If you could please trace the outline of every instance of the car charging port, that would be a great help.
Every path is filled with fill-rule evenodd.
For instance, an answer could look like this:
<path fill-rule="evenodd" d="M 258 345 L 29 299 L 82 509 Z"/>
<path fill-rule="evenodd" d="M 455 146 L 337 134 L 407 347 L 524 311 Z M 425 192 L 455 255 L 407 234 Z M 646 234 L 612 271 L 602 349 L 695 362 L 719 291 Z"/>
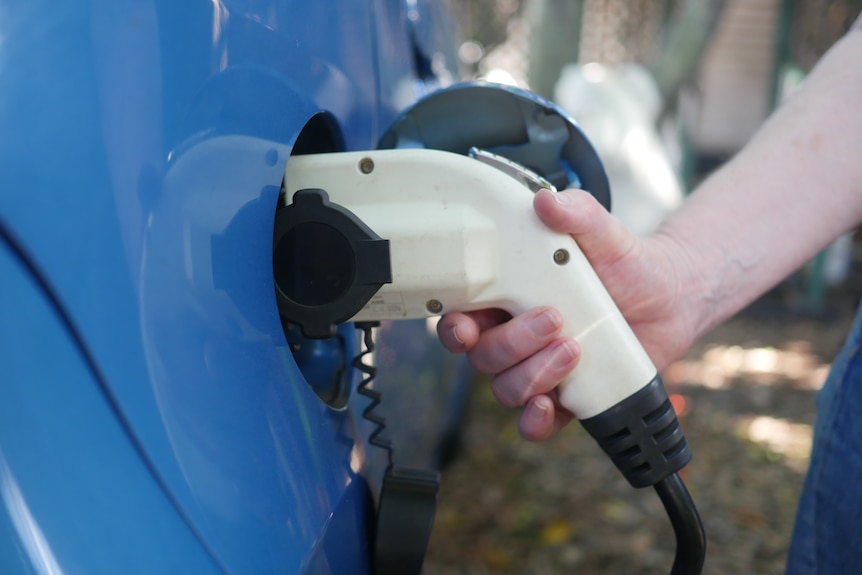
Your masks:
<path fill-rule="evenodd" d="M 305 336 L 299 326 L 294 325 L 282 318 L 282 325 L 288 345 L 294 360 L 305 380 L 322 402 L 334 409 L 344 409 L 350 399 L 352 370 L 350 363 L 356 354 L 355 331 L 352 325 L 341 325 L 330 338 L 314 339 Z M 297 136 L 290 156 L 344 151 L 344 140 L 337 122 L 331 114 L 322 112 L 311 117 Z M 273 238 L 273 272 L 275 283 L 274 289 L 288 289 L 298 284 L 296 274 L 302 272 L 290 262 L 310 261 L 317 257 L 318 247 L 312 241 L 307 245 L 300 245 L 296 258 L 275 257 L 280 249 Z M 285 192 L 285 186 L 283 181 L 276 211 L 276 221 L 290 201 Z M 289 159 L 285 178 L 289 178 L 290 164 Z"/>

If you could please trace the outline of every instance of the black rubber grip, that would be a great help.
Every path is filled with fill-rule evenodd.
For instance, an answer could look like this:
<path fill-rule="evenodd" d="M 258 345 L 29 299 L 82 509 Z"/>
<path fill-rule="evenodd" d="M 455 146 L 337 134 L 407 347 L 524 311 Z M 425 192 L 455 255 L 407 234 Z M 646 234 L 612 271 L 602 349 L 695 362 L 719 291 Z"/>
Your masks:
<path fill-rule="evenodd" d="M 580 422 L 605 451 L 632 486 L 637 487 L 651 486 L 683 468 L 691 460 L 691 453 L 676 415 L 659 375 L 643 388 L 604 412 Z"/>

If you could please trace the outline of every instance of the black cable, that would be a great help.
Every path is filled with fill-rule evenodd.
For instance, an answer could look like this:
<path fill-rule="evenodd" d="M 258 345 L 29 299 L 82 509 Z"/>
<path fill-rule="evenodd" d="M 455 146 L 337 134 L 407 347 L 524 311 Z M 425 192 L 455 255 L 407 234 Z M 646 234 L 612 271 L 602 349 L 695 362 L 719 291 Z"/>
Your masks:
<path fill-rule="evenodd" d="M 378 322 L 356 322 L 355 327 L 363 332 L 362 351 L 353 360 L 352 365 L 364 375 L 357 387 L 357 392 L 371 401 L 362 413 L 363 417 L 374 424 L 374 429 L 370 434 L 369 443 L 386 451 L 388 456 L 388 465 L 385 471 L 379 497 L 373 545 L 372 574 L 377 575 L 417 575 L 421 573 L 425 555 L 433 526 L 440 481 L 439 472 L 435 470 L 395 467 L 392 442 L 380 436 L 385 430 L 385 417 L 373 412 L 382 400 L 382 394 L 370 387 L 378 371 L 373 364 L 363 362 L 364 358 L 376 350 L 372 329 L 378 326 Z"/>
<path fill-rule="evenodd" d="M 656 483 L 654 487 L 664 506 L 672 525 L 676 539 L 676 554 L 670 575 L 697 575 L 701 573 L 705 558 L 706 546 L 706 538 L 702 523 L 693 501 L 685 485 L 677 473 L 673 473 Z"/>
<path fill-rule="evenodd" d="M 374 366 L 363 362 L 364 358 L 374 352 L 376 348 L 373 337 L 373 328 L 378 326 L 378 322 L 356 322 L 355 327 L 363 332 L 363 343 L 364 349 L 352 361 L 352 366 L 365 375 L 357 387 L 357 392 L 370 400 L 369 405 L 363 410 L 362 417 L 376 425 L 369 438 L 369 443 L 386 451 L 388 459 L 388 466 L 387 471 L 392 469 L 394 465 L 392 442 L 380 436 L 386 428 L 385 418 L 378 414 L 374 413 L 375 408 L 380 404 L 382 397 L 380 393 L 370 387 L 376 375 L 377 371 Z"/>
<path fill-rule="evenodd" d="M 633 487 L 639 488 L 653 485 L 665 508 L 676 536 L 677 548 L 671 575 L 700 575 L 704 563 L 706 546 L 704 530 L 693 501 L 677 472 L 691 460 L 691 454 L 672 404 L 659 375 L 639 390 L 598 415 L 579 421 L 598 443 Z"/>

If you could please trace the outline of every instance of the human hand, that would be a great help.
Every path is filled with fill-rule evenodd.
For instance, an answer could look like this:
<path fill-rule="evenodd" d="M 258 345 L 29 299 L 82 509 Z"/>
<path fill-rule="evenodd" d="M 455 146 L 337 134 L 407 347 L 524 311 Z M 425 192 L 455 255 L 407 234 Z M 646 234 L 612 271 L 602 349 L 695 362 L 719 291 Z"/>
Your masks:
<path fill-rule="evenodd" d="M 679 308 L 681 251 L 673 239 L 660 233 L 645 239 L 634 236 L 621 222 L 611 215 L 588 193 L 578 190 L 569 190 L 562 192 L 539 191 L 535 196 L 534 209 L 542 221 L 552 229 L 571 234 L 593 267 L 659 371 L 686 350 L 694 337 L 685 310 Z M 549 438 L 570 421 L 573 415 L 558 404 L 555 387 L 577 364 L 580 352 L 577 341 L 560 337 L 563 319 L 557 310 L 547 307 L 537 307 L 513 318 L 501 310 L 483 310 L 476 312 L 446 314 L 438 324 L 438 334 L 445 347 L 455 353 L 465 352 L 476 371 L 493 376 L 491 389 L 499 402 L 507 407 L 523 407 L 519 428 L 525 439 L 537 441 Z"/>

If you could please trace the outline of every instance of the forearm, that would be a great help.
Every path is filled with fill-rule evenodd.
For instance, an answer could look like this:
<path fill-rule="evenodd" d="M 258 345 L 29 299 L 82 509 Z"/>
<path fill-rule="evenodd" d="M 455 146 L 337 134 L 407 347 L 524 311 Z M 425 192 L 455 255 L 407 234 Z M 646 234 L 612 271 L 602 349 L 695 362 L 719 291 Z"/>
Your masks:
<path fill-rule="evenodd" d="M 698 337 L 739 310 L 816 255 L 834 239 L 862 222 L 862 32 L 852 32 L 835 46 L 810 74 L 803 87 L 769 119 L 757 135 L 734 159 L 706 180 L 656 234 L 655 240 L 668 243 L 678 259 L 681 305 L 686 308 L 693 324 L 693 333 Z"/>

